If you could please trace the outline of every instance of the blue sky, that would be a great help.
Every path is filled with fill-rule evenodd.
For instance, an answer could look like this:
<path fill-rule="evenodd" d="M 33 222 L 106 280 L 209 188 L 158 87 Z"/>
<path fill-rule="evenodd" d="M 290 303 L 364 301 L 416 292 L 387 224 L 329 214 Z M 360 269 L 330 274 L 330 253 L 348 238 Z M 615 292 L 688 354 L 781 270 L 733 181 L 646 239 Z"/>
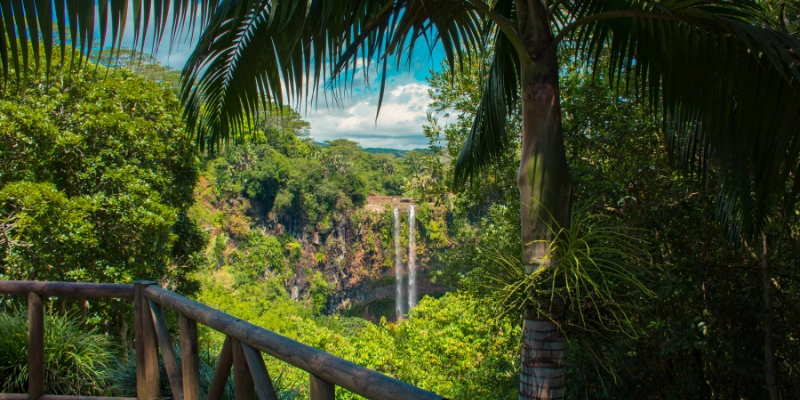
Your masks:
<path fill-rule="evenodd" d="M 380 84 L 378 71 L 371 69 L 369 86 L 361 79 L 356 79 L 353 92 L 341 104 L 335 105 L 321 97 L 315 106 L 311 106 L 306 110 L 298 110 L 311 125 L 311 136 L 318 141 L 346 138 L 358 142 L 364 147 L 379 147 L 401 149 L 425 148 L 428 143 L 422 132 L 422 125 L 426 123 L 426 114 L 429 110 L 428 85 L 425 80 L 430 69 L 439 70 L 442 61 L 445 57 L 442 50 L 438 45 L 431 54 L 423 43 L 419 43 L 414 50 L 410 67 L 404 62 L 401 70 L 394 70 L 390 67 L 386 74 L 388 78 L 380 114 L 376 124 L 375 118 Z M 170 50 L 169 38 L 165 37 L 156 56 L 162 63 L 176 69 L 181 69 L 190 55 L 192 48 L 191 42 L 180 44 Z M 122 43 L 124 47 L 131 47 L 133 43 L 132 29 L 128 28 Z M 133 26 L 132 12 L 128 12 L 128 27 Z M 145 51 L 149 51 L 149 47 L 145 45 Z M 326 98 L 331 99 L 330 92 Z"/>

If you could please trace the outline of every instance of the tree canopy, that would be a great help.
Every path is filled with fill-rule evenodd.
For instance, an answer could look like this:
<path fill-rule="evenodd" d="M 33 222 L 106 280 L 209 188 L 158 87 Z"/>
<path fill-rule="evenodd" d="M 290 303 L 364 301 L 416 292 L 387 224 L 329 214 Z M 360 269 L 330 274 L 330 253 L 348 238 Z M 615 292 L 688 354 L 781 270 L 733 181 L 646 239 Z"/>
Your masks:
<path fill-rule="evenodd" d="M 193 202 L 193 190 L 198 174 L 198 161 L 192 144 L 182 129 L 179 102 L 168 89 L 125 70 L 112 71 L 97 67 L 82 70 L 57 79 L 48 78 L 44 70 L 27 70 L 27 81 L 11 81 L 0 101 L 0 222 L 3 230 L 0 260 L 0 275 L 4 279 L 113 282 L 131 282 L 136 279 L 154 279 L 180 291 L 194 290 L 187 273 L 197 265 L 206 241 L 204 234 L 185 213 Z"/>

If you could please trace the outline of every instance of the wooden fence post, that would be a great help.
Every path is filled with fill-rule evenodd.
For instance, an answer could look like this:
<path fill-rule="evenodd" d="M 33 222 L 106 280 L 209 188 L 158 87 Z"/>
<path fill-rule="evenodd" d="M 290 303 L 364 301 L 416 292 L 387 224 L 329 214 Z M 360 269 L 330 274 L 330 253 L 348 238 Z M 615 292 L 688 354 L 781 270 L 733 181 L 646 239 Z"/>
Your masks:
<path fill-rule="evenodd" d="M 197 327 L 197 323 L 180 313 L 179 320 L 180 346 L 181 351 L 184 400 L 200 400 L 199 363 L 199 353 Z"/>
<path fill-rule="evenodd" d="M 45 386 L 44 369 L 44 312 L 43 303 L 39 295 L 33 292 L 29 292 L 28 297 L 28 315 L 29 319 L 28 324 L 28 398 L 31 400 L 38 400 L 44 393 Z"/>
<path fill-rule="evenodd" d="M 150 400 L 159 396 L 161 391 L 158 364 L 158 352 L 155 332 L 151 315 L 148 299 L 144 297 L 143 292 L 146 287 L 156 283 L 152 281 L 135 281 L 134 286 L 135 330 L 136 364 L 137 394 L 138 400 Z"/>
<path fill-rule="evenodd" d="M 255 400 L 256 396 L 254 382 L 242 348 L 241 342 L 231 337 L 232 350 L 233 356 L 234 378 L 234 398 L 237 400 Z"/>
<path fill-rule="evenodd" d="M 313 374 L 309 374 L 310 378 L 310 388 L 311 400 L 335 400 L 335 385 L 324 380 L 320 378 Z"/>

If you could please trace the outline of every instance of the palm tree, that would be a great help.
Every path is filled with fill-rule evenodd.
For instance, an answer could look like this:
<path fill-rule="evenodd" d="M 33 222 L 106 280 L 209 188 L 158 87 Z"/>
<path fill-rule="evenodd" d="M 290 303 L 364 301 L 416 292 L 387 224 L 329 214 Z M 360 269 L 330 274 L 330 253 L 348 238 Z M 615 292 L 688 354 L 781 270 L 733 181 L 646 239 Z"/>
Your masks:
<path fill-rule="evenodd" d="M 156 44 L 169 29 L 173 40 L 199 23 L 202 33 L 183 73 L 182 96 L 188 130 L 195 135 L 198 146 L 215 145 L 248 127 L 259 111 L 273 104 L 297 103 L 318 97 L 320 84 L 327 82 L 339 99 L 353 82 L 360 65 L 374 65 L 383 71 L 380 93 L 382 99 L 389 60 L 396 59 L 398 68 L 416 45 L 441 44 L 451 68 L 475 54 L 492 58 L 485 74 L 485 88 L 471 131 L 456 165 L 456 185 L 461 185 L 497 160 L 509 147 L 511 135 L 505 124 L 509 116 L 520 112 L 523 118 L 521 163 L 518 178 L 521 201 L 523 260 L 529 272 L 550 268 L 559 260 L 547 254 L 553 225 L 568 226 L 570 219 L 570 179 L 564 148 L 559 93 L 559 49 L 568 44 L 574 47 L 572 62 L 581 62 L 596 69 L 601 61 L 609 70 L 613 86 L 647 99 L 651 110 L 663 117 L 665 135 L 685 164 L 705 175 L 710 168 L 723 177 L 719 216 L 736 239 L 755 243 L 781 199 L 792 201 L 800 186 L 797 178 L 800 141 L 800 76 L 798 39 L 781 30 L 781 21 L 771 19 L 759 0 L 216 0 L 133 1 L 135 41 L 142 45 L 152 16 Z M 101 48 L 110 42 L 110 58 L 118 50 L 129 7 L 127 0 L 77 2 L 61 0 L 0 0 L 0 26 L 8 41 L 0 41 L 0 58 L 6 77 L 12 64 L 17 74 L 29 63 L 28 41 L 37 62 L 40 42 L 48 65 L 56 50 L 89 53 L 97 23 Z M 565 341 L 555 321 L 557 309 L 538 315 L 525 315 L 519 399 L 558 399 L 564 396 Z M 770 396 L 777 398 L 773 374 L 771 383 L 767 366 Z M 74 40 L 66 42 L 67 29 Z M 168 28 L 168 19 L 178 22 Z"/>

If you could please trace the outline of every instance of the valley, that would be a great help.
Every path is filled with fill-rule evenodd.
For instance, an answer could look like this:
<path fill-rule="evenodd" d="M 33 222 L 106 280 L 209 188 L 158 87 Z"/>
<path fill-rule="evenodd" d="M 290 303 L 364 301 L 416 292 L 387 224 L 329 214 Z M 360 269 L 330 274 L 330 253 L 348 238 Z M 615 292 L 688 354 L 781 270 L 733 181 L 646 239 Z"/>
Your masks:
<path fill-rule="evenodd" d="M 409 311 L 410 292 L 415 291 L 414 301 L 426 295 L 442 296 L 449 288 L 431 281 L 431 273 L 440 263 L 436 253 L 453 245 L 442 225 L 432 225 L 426 219 L 443 222 L 448 209 L 432 202 L 415 203 L 413 198 L 401 196 L 402 182 L 410 180 L 413 172 L 402 154 L 367 152 L 354 143 L 342 140 L 320 145 L 303 138 L 298 129 L 280 132 L 274 127 L 262 127 L 265 136 L 262 142 L 234 145 L 217 155 L 207 158 L 195 191 L 196 203 L 189 213 L 210 236 L 206 256 L 217 262 L 213 270 L 227 266 L 237 275 L 237 282 L 277 279 L 293 301 L 311 300 L 317 313 L 328 315 L 339 313 L 363 317 L 377 324 L 382 318 L 392 323 Z M 402 298 L 401 311 L 379 305 Z M 279 126 L 306 126 L 297 121 L 280 121 Z M 430 239 L 430 234 L 436 235 L 434 243 Z M 409 233 L 410 224 L 416 228 Z"/>

